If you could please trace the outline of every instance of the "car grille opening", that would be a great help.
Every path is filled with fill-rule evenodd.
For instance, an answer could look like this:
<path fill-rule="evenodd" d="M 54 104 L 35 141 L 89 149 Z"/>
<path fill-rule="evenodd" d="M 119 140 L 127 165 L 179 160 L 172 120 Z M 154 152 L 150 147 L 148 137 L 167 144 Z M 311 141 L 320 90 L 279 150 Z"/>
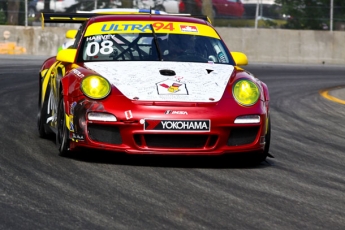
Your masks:
<path fill-rule="evenodd" d="M 182 134 L 144 134 L 142 135 L 138 134 L 134 135 L 134 139 L 137 145 L 141 147 L 156 148 L 200 148 L 200 149 L 205 147 L 210 148 L 215 145 L 216 141 L 217 141 L 218 137 L 214 135 L 198 135 L 190 134 L 186 135 Z M 143 137 L 145 141 L 145 147 L 143 145 L 141 137 Z"/>
<path fill-rule="evenodd" d="M 89 124 L 88 127 L 88 132 L 90 139 L 94 141 L 112 144 L 122 144 L 122 140 L 120 132 L 118 127 L 114 126 L 109 126 L 94 124 Z"/>
<path fill-rule="evenodd" d="M 237 146 L 242 145 L 249 144 L 255 141 L 259 128 L 260 127 L 243 127 L 239 128 L 234 128 L 232 129 L 228 139 L 227 144 L 229 146 Z"/>

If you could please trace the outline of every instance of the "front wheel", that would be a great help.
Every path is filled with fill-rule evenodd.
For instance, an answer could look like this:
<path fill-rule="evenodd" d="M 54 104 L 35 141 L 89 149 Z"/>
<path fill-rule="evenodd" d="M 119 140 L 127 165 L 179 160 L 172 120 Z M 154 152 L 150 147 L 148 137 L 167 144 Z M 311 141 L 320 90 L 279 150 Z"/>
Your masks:
<path fill-rule="evenodd" d="M 265 137 L 265 144 L 264 151 L 262 153 L 258 154 L 254 157 L 254 161 L 257 163 L 261 163 L 261 162 L 266 160 L 267 156 L 270 156 L 269 151 L 270 146 L 271 132 L 271 123 L 270 118 L 268 118 L 267 131 Z"/>
<path fill-rule="evenodd" d="M 45 126 L 46 117 L 44 113 L 44 112 L 46 109 L 46 107 L 44 106 L 40 109 L 39 110 L 37 116 L 37 125 L 39 136 L 39 137 L 43 138 L 47 138 L 48 135 L 46 131 Z"/>
<path fill-rule="evenodd" d="M 266 144 L 265 143 L 264 153 L 266 157 L 269 155 L 270 142 L 271 136 L 271 122 L 269 117 L 268 120 L 267 132 L 265 136 L 265 140 Z"/>
<path fill-rule="evenodd" d="M 41 107 L 41 101 L 39 96 L 38 105 L 37 124 L 38 132 L 40 137 L 43 138 L 48 138 L 49 134 L 49 131 L 48 133 L 46 128 L 47 124 L 47 112 L 49 96 L 47 95 L 46 95 L 42 105 Z M 48 92 L 50 92 L 48 86 L 47 91 Z"/>
<path fill-rule="evenodd" d="M 65 111 L 64 102 L 63 98 L 61 97 L 58 108 L 57 117 L 57 133 L 56 140 L 60 155 L 62 156 L 66 156 L 69 152 L 69 141 L 70 143 L 69 136 L 69 131 L 66 125 L 66 115 Z"/>

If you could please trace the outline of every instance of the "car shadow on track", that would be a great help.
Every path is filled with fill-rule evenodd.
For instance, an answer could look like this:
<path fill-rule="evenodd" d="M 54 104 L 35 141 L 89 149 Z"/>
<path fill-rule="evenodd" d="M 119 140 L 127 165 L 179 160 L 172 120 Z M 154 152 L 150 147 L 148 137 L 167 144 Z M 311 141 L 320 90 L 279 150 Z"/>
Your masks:
<path fill-rule="evenodd" d="M 71 152 L 67 158 L 85 162 L 103 164 L 113 164 L 133 166 L 156 167 L 183 168 L 249 168 L 262 168 L 274 166 L 273 162 L 269 159 L 259 163 L 251 161 L 251 155 L 246 155 L 242 154 L 236 155 L 214 156 L 180 156 L 148 155 L 131 155 L 120 153 L 96 150 L 81 150 L 76 152 Z"/>

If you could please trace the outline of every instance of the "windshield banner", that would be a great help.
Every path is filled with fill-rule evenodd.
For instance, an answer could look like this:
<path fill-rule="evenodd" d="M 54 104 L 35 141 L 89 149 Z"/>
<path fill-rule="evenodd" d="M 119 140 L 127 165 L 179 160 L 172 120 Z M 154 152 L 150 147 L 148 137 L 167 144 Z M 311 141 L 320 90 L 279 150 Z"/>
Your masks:
<path fill-rule="evenodd" d="M 111 21 L 107 22 L 99 22 L 89 25 L 84 36 L 88 36 L 104 34 L 111 34 L 146 33 L 152 33 L 152 26 L 155 33 L 163 33 L 186 34 L 190 34 L 195 35 L 206 36 L 215 38 L 220 39 L 218 35 L 213 28 L 207 25 L 197 24 L 193 23 L 179 22 L 170 22 L 140 21 Z"/>

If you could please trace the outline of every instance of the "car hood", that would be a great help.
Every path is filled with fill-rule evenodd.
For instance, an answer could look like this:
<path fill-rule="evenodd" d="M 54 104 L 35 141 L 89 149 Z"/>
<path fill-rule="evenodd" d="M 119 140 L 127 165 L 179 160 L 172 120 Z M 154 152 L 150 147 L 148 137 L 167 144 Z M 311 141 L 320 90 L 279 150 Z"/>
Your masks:
<path fill-rule="evenodd" d="M 94 70 L 109 81 L 113 85 L 125 96 L 130 99 L 145 101 L 164 101 L 207 102 L 215 102 L 220 100 L 225 90 L 231 75 L 235 68 L 230 65 L 207 63 L 165 62 L 167 61 L 153 62 L 141 62 L 94 62 L 85 63 L 85 67 Z"/>

